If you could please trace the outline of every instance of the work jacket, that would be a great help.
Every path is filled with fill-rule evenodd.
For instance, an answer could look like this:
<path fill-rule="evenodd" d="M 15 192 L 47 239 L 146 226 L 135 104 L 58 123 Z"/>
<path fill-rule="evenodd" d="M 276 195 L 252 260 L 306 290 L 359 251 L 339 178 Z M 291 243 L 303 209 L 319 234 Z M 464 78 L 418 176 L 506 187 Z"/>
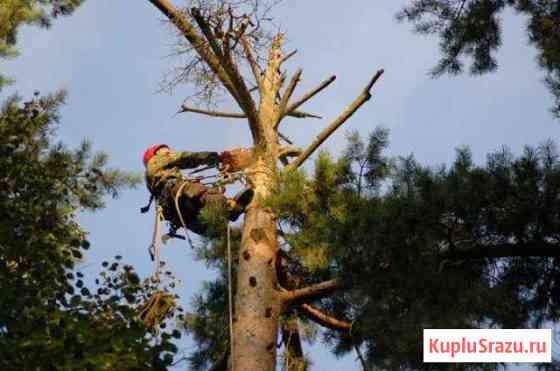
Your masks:
<path fill-rule="evenodd" d="M 171 179 L 179 179 L 184 178 L 179 169 L 195 168 L 202 165 L 213 166 L 218 164 L 219 153 L 215 152 L 190 152 L 185 151 L 181 152 L 173 152 L 157 154 L 149 160 L 146 170 L 146 183 L 148 188 L 153 195 L 157 197 L 161 193 L 167 181 Z"/>

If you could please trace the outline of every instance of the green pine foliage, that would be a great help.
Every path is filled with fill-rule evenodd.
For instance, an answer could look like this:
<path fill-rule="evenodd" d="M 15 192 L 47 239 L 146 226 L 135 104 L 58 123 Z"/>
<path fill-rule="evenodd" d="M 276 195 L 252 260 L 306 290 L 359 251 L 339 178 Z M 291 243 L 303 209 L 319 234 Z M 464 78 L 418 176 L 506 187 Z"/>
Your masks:
<path fill-rule="evenodd" d="M 546 73 L 546 83 L 555 98 L 555 102 L 552 110 L 556 116 L 560 117 L 560 4 L 554 0 L 411 0 L 396 18 L 413 23 L 416 32 L 423 34 L 438 34 L 442 57 L 433 71 L 434 77 L 445 73 L 456 74 L 462 72 L 466 61 L 470 61 L 470 73 L 480 74 L 496 70 L 498 64 L 495 54 L 502 42 L 501 27 L 501 15 L 506 8 L 511 8 L 528 19 L 526 32 L 531 43 L 538 51 L 538 63 Z"/>
<path fill-rule="evenodd" d="M 167 369 L 177 349 L 172 340 L 181 335 L 170 328 L 157 336 L 149 331 L 137 317 L 144 303 L 157 290 L 171 291 L 174 280 L 172 276 L 159 285 L 147 280 L 142 281 L 131 266 L 121 263 L 119 255 L 113 263 L 103 262 L 104 269 L 92 285 L 93 277 L 87 278 L 78 269 L 86 251 L 90 247 L 86 233 L 77 222 L 77 214 L 83 210 L 96 210 L 103 207 L 105 196 L 117 197 L 122 190 L 139 183 L 140 177 L 106 167 L 107 157 L 104 153 L 92 154 L 89 142 L 84 142 L 78 149 L 70 150 L 61 144 L 53 143 L 60 108 L 66 94 L 60 93 L 41 97 L 37 94 L 32 100 L 22 103 L 15 97 L 7 100 L 0 112 L 0 250 L 0 368 L 7 370 L 57 369 L 64 370 Z"/>
<path fill-rule="evenodd" d="M 349 147 L 342 159 L 336 162 L 324 154 L 317 159 L 313 176 L 301 172 L 285 174 L 273 203 L 284 231 L 285 250 L 301 267 L 290 271 L 299 278 L 301 286 L 333 277 L 342 279 L 344 288 L 336 296 L 313 303 L 325 312 L 352 323 L 352 337 L 333 330 L 324 331 L 324 338 L 336 354 L 344 354 L 361 345 L 370 366 L 386 370 L 409 369 L 425 369 L 419 344 L 423 328 L 476 328 L 490 326 L 510 328 L 538 327 L 546 321 L 558 321 L 558 258 L 535 257 L 530 254 L 537 247 L 558 249 L 560 230 L 560 162 L 554 144 L 549 142 L 535 148 L 527 148 L 517 159 L 506 149 L 490 154 L 484 167 L 475 165 L 468 148 L 460 148 L 451 167 L 428 168 L 420 165 L 412 158 L 388 159 L 381 154 L 387 143 L 387 131 L 376 129 L 365 146 L 356 134 L 350 135 Z M 498 365 L 471 365 L 470 369 L 495 369 Z M 429 369 L 450 369 L 445 364 Z"/>

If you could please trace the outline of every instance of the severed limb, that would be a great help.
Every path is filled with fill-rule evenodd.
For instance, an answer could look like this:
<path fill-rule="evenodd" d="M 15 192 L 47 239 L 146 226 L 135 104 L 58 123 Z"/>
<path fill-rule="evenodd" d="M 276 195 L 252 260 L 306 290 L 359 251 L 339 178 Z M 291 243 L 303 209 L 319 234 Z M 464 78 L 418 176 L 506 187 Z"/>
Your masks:
<path fill-rule="evenodd" d="M 310 304 L 304 303 L 299 306 L 299 311 L 306 315 L 307 318 L 320 325 L 327 328 L 344 332 L 349 334 L 352 327 L 351 323 L 346 321 L 340 320 L 323 312 Z"/>
<path fill-rule="evenodd" d="M 321 298 L 329 295 L 339 287 L 338 281 L 335 279 L 330 280 L 326 281 L 320 283 L 311 285 L 303 288 L 291 290 L 284 290 L 279 293 L 281 300 L 287 303 L 295 301 L 304 300 L 312 300 Z"/>
<path fill-rule="evenodd" d="M 327 127 L 323 130 L 306 150 L 286 168 L 289 170 L 297 169 L 325 140 L 349 118 L 367 101 L 371 98 L 370 90 L 383 73 L 384 72 L 381 68 L 374 76 L 366 86 L 361 93 L 343 113 L 339 116 Z"/>

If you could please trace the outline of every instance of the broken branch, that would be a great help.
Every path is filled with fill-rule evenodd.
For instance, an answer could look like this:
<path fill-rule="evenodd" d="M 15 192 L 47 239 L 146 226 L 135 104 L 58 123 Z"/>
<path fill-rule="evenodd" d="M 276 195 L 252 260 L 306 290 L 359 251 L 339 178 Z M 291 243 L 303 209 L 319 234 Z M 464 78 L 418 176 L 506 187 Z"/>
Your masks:
<path fill-rule="evenodd" d="M 233 118 L 247 118 L 246 114 L 240 113 L 233 113 L 216 111 L 204 110 L 187 106 L 182 104 L 180 113 L 190 112 L 195 113 L 201 114 L 214 117 Z"/>
<path fill-rule="evenodd" d="M 300 111 L 293 111 L 289 113 L 288 112 L 287 116 L 298 118 L 311 118 L 322 119 L 322 116 L 317 115 L 304 112 Z"/>
<path fill-rule="evenodd" d="M 296 54 L 298 50 L 297 49 L 293 51 L 282 57 L 279 63 L 279 65 L 281 65 L 294 55 Z"/>
<path fill-rule="evenodd" d="M 320 298 L 328 295 L 332 292 L 338 288 L 338 281 L 335 279 L 326 281 L 303 288 L 299 289 L 282 291 L 280 294 L 281 298 L 284 302 L 289 302 L 297 300 L 307 300 Z"/>
<path fill-rule="evenodd" d="M 255 58 L 248 41 L 246 39 L 243 35 L 240 40 L 247 60 L 255 78 L 257 85 L 257 89 L 260 87 L 262 78 L 262 71 Z M 249 90 L 252 91 L 253 89 Z"/>
<path fill-rule="evenodd" d="M 295 160 L 286 168 L 289 170 L 297 169 L 325 140 L 349 118 L 367 101 L 371 98 L 370 90 L 383 73 L 384 72 L 381 68 L 374 76 L 366 86 L 358 97 L 354 101 L 344 112 L 319 134 L 312 144 Z"/>
<path fill-rule="evenodd" d="M 278 132 L 278 136 L 287 143 L 291 145 L 292 144 L 294 143 L 286 136 L 280 132 Z"/>
<path fill-rule="evenodd" d="M 329 78 L 321 83 L 320 85 L 303 96 L 298 100 L 292 104 L 285 110 L 286 114 L 294 111 L 310 99 L 323 90 L 329 85 L 336 80 L 336 76 L 334 75 Z"/>
<path fill-rule="evenodd" d="M 204 110 L 192 107 L 185 105 L 181 105 L 181 110 L 177 113 L 182 113 L 189 112 L 201 114 L 214 117 L 233 118 L 237 118 L 242 119 L 247 117 L 244 113 L 222 112 L 220 111 Z M 292 112 L 289 116 L 297 118 L 320 118 L 322 117 L 304 112 L 296 111 L 297 112 Z"/>
<path fill-rule="evenodd" d="M 353 325 L 349 322 L 340 320 L 323 312 L 320 310 L 309 304 L 304 303 L 300 305 L 300 308 L 309 319 L 324 327 L 331 329 L 350 333 L 349 332 Z"/>
<path fill-rule="evenodd" d="M 280 111 L 279 119 L 283 116 L 287 106 L 288 102 L 292 95 L 300 79 L 302 73 L 302 69 L 300 68 L 295 72 L 282 97 L 279 107 L 279 113 Z"/>

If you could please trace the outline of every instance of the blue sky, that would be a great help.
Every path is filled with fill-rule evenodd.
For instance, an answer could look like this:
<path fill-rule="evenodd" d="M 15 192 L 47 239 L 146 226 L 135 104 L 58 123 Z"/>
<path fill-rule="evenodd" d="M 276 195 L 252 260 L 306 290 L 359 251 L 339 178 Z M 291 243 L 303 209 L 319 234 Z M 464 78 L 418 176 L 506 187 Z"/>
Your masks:
<path fill-rule="evenodd" d="M 304 107 L 307 111 L 323 115 L 324 120 L 292 120 L 283 125 L 283 132 L 303 147 L 357 95 L 377 69 L 384 68 L 386 72 L 374 89 L 374 97 L 345 124 L 346 129 L 355 129 L 365 135 L 378 124 L 391 130 L 389 155 L 406 155 L 413 153 L 421 163 L 435 165 L 452 161 L 456 146 L 469 145 L 477 162 L 483 162 L 487 153 L 506 145 L 518 154 L 526 144 L 537 145 L 549 138 L 557 139 L 560 129 L 560 123 L 548 112 L 552 99 L 542 84 L 543 73 L 536 67 L 535 52 L 528 44 L 524 18 L 511 14 L 504 17 L 504 44 L 499 54 L 499 72 L 485 76 L 430 79 L 427 74 L 438 58 L 437 39 L 412 34 L 410 25 L 397 23 L 393 16 L 406 1 L 300 1 L 284 0 L 273 13 L 288 39 L 286 50 L 298 49 L 299 53 L 288 64 L 289 69 L 305 68 L 296 97 L 332 74 L 337 74 L 337 82 Z M 148 144 L 162 142 L 187 150 L 220 150 L 250 144 L 249 131 L 242 121 L 207 118 L 195 115 L 174 115 L 183 99 L 191 93 L 188 87 L 181 87 L 172 95 L 156 93 L 163 75 L 181 61 L 168 57 L 174 38 L 173 31 L 163 23 L 160 14 L 146 1 L 90 0 L 71 17 L 58 21 L 51 30 L 24 29 L 20 36 L 21 56 L 14 60 L 0 62 L 0 68 L 17 77 L 17 84 L 1 93 L 4 97 L 16 91 L 28 98 L 35 89 L 45 93 L 65 87 L 70 93 L 57 136 L 71 147 L 85 137 L 94 140 L 94 148 L 111 153 L 112 166 L 139 172 L 143 171 L 141 153 Z M 151 235 L 152 217 L 137 212 L 149 196 L 142 186 L 124 194 L 119 200 L 108 200 L 107 208 L 95 214 L 84 214 L 79 218 L 89 232 L 93 247 L 83 270 L 93 274 L 103 259 L 121 254 L 143 274 L 148 275 L 152 268 L 146 251 Z M 200 282 L 213 276 L 202 263 L 194 261 L 192 252 L 181 242 L 171 242 L 162 253 L 183 282 L 181 292 L 184 303 L 200 286 Z M 308 349 L 317 370 L 359 370 L 353 355 L 337 361 L 320 344 Z M 344 146 L 344 128 L 322 146 L 337 155 Z M 186 351 L 193 345 L 187 341 L 183 344 Z M 230 110 L 233 106 L 226 101 L 222 106 Z"/>

